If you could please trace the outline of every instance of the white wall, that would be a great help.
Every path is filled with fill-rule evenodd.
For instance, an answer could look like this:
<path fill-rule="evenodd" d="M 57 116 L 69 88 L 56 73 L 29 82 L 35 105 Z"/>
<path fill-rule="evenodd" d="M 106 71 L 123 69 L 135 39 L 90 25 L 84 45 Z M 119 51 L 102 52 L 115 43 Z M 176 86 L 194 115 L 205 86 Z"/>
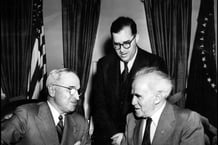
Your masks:
<path fill-rule="evenodd" d="M 61 4 L 61 0 L 43 0 L 43 11 L 44 21 L 45 41 L 46 54 L 47 64 L 47 72 L 49 72 L 53 69 L 58 68 L 63 68 L 63 52 L 62 33 L 62 24 L 61 20 L 62 20 Z"/>

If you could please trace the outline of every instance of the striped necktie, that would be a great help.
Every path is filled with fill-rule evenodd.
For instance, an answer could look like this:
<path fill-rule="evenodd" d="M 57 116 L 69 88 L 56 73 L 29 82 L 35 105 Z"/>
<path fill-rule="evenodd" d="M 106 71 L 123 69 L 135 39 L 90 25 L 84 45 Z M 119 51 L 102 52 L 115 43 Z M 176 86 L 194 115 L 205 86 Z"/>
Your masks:
<path fill-rule="evenodd" d="M 58 124 L 56 126 L 57 131 L 59 140 L 60 143 L 61 141 L 64 127 L 63 124 L 63 117 L 61 114 L 58 118 L 59 120 Z"/>

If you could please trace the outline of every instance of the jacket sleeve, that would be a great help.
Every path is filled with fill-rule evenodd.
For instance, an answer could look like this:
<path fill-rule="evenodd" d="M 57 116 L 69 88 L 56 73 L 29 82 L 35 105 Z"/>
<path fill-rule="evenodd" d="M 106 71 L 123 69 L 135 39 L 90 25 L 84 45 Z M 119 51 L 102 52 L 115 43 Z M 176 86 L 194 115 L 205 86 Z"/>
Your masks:
<path fill-rule="evenodd" d="M 128 114 L 126 118 L 126 122 L 125 133 L 123 138 L 121 142 L 121 145 L 134 145 L 134 139 L 133 139 L 135 127 L 136 125 L 135 120 L 133 114 L 134 113 L 129 113 L 131 114 Z"/>
<path fill-rule="evenodd" d="M 27 113 L 26 109 L 22 107 L 18 107 L 11 118 L 6 120 L 1 123 L 1 142 L 5 144 L 10 144 L 19 142 L 24 136 L 26 132 L 27 128 L 26 123 L 27 125 L 27 120 L 26 122 L 27 117 Z"/>
<path fill-rule="evenodd" d="M 194 145 L 192 144 L 200 145 L 204 145 L 204 131 L 203 126 L 201 122 L 199 114 L 196 114 L 198 113 L 192 111 L 188 117 L 184 125 L 181 136 L 181 141 L 180 145 Z"/>
<path fill-rule="evenodd" d="M 86 120 L 85 122 L 83 134 L 81 140 L 81 145 L 91 145 L 91 138 L 89 134 L 88 122 Z"/>
<path fill-rule="evenodd" d="M 102 136 L 104 135 L 112 137 L 111 136 L 116 133 L 116 128 L 108 113 L 106 102 L 105 89 L 105 87 L 111 87 L 109 86 L 105 86 L 105 81 L 106 75 L 103 69 L 104 63 L 103 65 L 102 61 L 99 61 L 97 65 L 97 71 L 94 84 L 93 109 L 93 115 L 94 125 L 94 130 L 95 130 L 97 126 L 99 130 L 105 130 L 104 134 L 102 134 Z"/>

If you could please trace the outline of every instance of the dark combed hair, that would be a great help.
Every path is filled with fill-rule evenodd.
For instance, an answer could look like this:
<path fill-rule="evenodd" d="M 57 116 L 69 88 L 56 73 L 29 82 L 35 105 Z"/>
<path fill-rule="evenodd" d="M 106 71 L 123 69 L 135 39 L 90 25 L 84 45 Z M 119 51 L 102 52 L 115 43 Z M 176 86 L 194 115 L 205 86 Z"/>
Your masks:
<path fill-rule="evenodd" d="M 128 17 L 123 17 L 123 16 L 118 18 L 112 23 L 110 31 L 112 35 L 112 33 L 117 33 L 122 30 L 125 26 L 130 26 L 132 33 L 134 36 L 137 32 L 137 28 L 136 24 L 133 19 L 132 19 Z"/>

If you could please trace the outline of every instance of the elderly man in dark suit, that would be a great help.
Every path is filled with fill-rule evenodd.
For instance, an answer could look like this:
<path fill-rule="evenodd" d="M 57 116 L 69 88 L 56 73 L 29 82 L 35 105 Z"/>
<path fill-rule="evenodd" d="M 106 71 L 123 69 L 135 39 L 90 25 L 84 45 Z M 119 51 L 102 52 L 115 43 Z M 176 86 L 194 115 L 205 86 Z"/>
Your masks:
<path fill-rule="evenodd" d="M 199 114 L 191 110 L 183 109 L 169 103 L 167 99 L 171 91 L 173 86 L 170 77 L 166 74 L 154 67 L 144 68 L 137 72 L 134 78 L 132 86 L 132 96 L 133 94 L 132 104 L 134 107 L 135 112 L 128 114 L 126 127 L 125 134 L 122 141 L 122 145 L 204 145 L 204 130 L 200 118 Z M 120 144 L 118 141 L 114 144 Z"/>
<path fill-rule="evenodd" d="M 111 34 L 113 41 L 113 46 L 116 53 L 110 54 L 102 58 L 98 61 L 97 68 L 96 78 L 95 82 L 93 100 L 93 110 L 94 134 L 93 132 L 94 145 L 110 145 L 112 142 L 120 139 L 120 136 L 116 133 L 123 133 L 125 129 L 125 120 L 127 113 L 131 112 L 131 102 L 132 98 L 130 93 L 131 89 L 132 77 L 137 70 L 145 66 L 155 66 L 159 68 L 164 71 L 168 71 L 162 58 L 147 52 L 138 47 L 137 43 L 139 39 L 139 35 L 137 33 L 137 29 L 136 24 L 131 18 L 125 17 L 120 17 L 112 23 L 111 30 Z"/>
<path fill-rule="evenodd" d="M 33 103 L 20 106 L 16 109 L 12 117 L 1 124 L 1 144 L 11 144 L 34 145 L 83 145 L 90 144 L 90 138 L 88 132 L 88 122 L 83 117 L 76 113 L 74 111 L 76 107 L 79 96 L 78 90 L 80 89 L 80 81 L 78 77 L 74 72 L 69 69 L 64 68 L 51 71 L 48 76 L 46 84 L 49 94 L 47 102 Z"/>

